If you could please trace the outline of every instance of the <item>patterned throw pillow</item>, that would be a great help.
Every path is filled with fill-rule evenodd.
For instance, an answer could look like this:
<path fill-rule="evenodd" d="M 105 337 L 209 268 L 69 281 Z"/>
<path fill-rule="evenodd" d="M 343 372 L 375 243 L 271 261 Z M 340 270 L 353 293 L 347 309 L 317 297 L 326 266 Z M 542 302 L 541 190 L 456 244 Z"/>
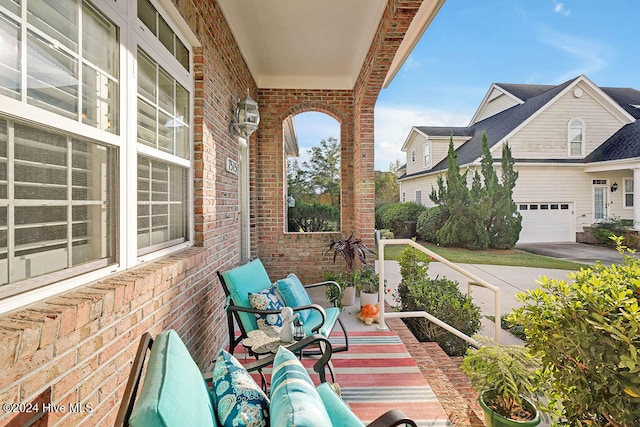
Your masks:
<path fill-rule="evenodd" d="M 279 296 L 278 289 L 274 286 L 270 287 L 257 293 L 249 293 L 248 295 L 249 303 L 253 308 L 263 310 L 276 310 L 280 311 L 284 306 L 284 305 Z M 255 314 L 258 327 L 261 329 L 267 326 L 282 326 L 283 322 L 280 314 Z"/>
<path fill-rule="evenodd" d="M 213 385 L 214 403 L 218 420 L 221 426 L 228 427 L 267 427 L 269 423 L 269 400 L 266 395 L 250 375 L 238 361 L 235 357 L 222 349 L 217 358 L 213 374 Z"/>

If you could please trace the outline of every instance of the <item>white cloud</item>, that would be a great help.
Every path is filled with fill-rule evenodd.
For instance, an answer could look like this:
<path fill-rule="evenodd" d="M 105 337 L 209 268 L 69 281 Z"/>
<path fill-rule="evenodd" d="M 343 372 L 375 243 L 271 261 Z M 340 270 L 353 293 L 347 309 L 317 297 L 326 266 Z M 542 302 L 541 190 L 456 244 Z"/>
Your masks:
<path fill-rule="evenodd" d="M 413 126 L 466 126 L 474 112 L 464 113 L 412 106 L 377 104 L 375 111 L 375 170 L 388 171 L 390 163 L 398 159 L 404 164 L 406 155 L 400 149 Z"/>
<path fill-rule="evenodd" d="M 615 50 L 614 48 L 601 41 L 578 37 L 557 31 L 547 27 L 541 26 L 539 29 L 539 37 L 542 42 L 569 55 L 576 66 L 557 77 L 556 82 L 559 83 L 575 77 L 581 74 L 590 75 L 608 67 L 609 63 L 607 57 L 611 55 Z"/>
<path fill-rule="evenodd" d="M 556 13 L 560 14 L 564 16 L 569 16 L 571 13 L 571 9 L 566 9 L 564 3 L 560 2 L 556 2 L 555 6 L 553 10 Z"/>

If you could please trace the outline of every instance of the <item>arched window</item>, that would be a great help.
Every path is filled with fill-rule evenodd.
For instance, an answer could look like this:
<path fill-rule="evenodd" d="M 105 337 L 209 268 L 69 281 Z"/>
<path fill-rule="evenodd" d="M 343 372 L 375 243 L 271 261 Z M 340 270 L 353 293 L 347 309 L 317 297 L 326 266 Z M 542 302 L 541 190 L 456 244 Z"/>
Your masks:
<path fill-rule="evenodd" d="M 285 199 L 287 214 L 287 232 L 323 232 L 340 230 L 340 195 L 341 191 L 340 140 L 340 123 L 327 114 L 315 112 L 306 112 L 286 119 L 284 123 L 284 145 L 287 168 L 287 185 Z"/>
<path fill-rule="evenodd" d="M 568 126 L 568 145 L 569 153 L 568 153 L 570 157 L 576 157 L 584 155 L 584 140 L 585 142 L 584 133 L 584 124 L 582 120 L 578 118 L 574 118 L 569 121 Z"/>

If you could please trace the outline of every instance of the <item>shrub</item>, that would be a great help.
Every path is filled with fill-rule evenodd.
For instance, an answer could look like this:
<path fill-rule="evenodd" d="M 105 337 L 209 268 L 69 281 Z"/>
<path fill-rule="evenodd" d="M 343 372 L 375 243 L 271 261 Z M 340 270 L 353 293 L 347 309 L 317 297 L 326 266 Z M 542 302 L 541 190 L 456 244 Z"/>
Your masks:
<path fill-rule="evenodd" d="M 295 207 L 289 208 L 288 217 L 288 221 L 289 231 L 293 232 L 297 232 L 301 231 L 308 232 L 333 231 L 339 228 L 340 220 L 340 209 L 334 206 L 326 204 L 297 202 Z"/>
<path fill-rule="evenodd" d="M 382 228 L 390 229 L 396 236 L 402 235 L 405 228 L 404 221 L 417 221 L 421 213 L 427 208 L 414 202 L 407 202 L 405 203 L 398 203 L 387 205 L 389 207 L 384 210 L 380 216 Z"/>
<path fill-rule="evenodd" d="M 383 220 L 382 218 L 384 214 L 387 210 L 392 208 L 396 203 L 392 203 L 390 204 L 382 205 L 375 210 L 375 228 L 378 229 L 384 229 L 386 228 L 384 224 L 383 225 Z"/>
<path fill-rule="evenodd" d="M 445 223 L 448 217 L 448 212 L 444 206 L 434 206 L 436 207 L 429 208 L 420 214 L 417 225 L 417 234 L 424 240 L 439 244 L 436 237 L 436 233 Z"/>
<path fill-rule="evenodd" d="M 604 266 L 600 263 L 568 276 L 571 281 L 542 278 L 540 287 L 517 295 L 524 305 L 511 313 L 509 320 L 523 325 L 527 338 L 527 346 L 541 357 L 542 365 L 552 372 L 550 385 L 563 417 L 572 425 L 611 426 L 636 426 L 640 417 L 640 260 L 628 254 L 621 265 Z M 618 238 L 618 250 L 623 254 L 625 249 Z"/>
<path fill-rule="evenodd" d="M 623 236 L 624 238 L 623 245 L 631 247 L 635 247 L 637 244 L 637 237 L 630 230 L 633 225 L 633 220 L 628 220 L 612 217 L 605 221 L 593 224 L 591 228 L 591 232 L 601 245 L 608 246 L 615 246 L 615 241 L 613 238 L 617 236 Z"/>
<path fill-rule="evenodd" d="M 458 283 L 444 278 L 431 278 L 427 276 L 428 271 L 429 257 L 413 248 L 407 248 L 402 253 L 399 260 L 402 278 L 398 291 L 400 302 L 400 311 L 425 311 L 469 336 L 473 335 L 479 331 L 481 327 L 479 307 L 474 304 L 471 299 L 458 290 Z M 444 351 L 451 356 L 464 355 L 468 347 L 468 343 L 425 319 L 418 318 L 404 320 L 409 328 L 419 341 L 437 342 Z"/>

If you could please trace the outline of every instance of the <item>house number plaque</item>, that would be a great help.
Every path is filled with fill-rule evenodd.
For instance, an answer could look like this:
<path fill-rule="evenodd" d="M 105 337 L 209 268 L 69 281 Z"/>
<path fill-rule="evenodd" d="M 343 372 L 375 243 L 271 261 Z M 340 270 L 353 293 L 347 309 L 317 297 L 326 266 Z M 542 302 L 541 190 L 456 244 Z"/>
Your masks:
<path fill-rule="evenodd" d="M 237 162 L 230 158 L 227 158 L 226 169 L 229 172 L 235 175 L 239 174 L 238 173 L 238 162 Z"/>

